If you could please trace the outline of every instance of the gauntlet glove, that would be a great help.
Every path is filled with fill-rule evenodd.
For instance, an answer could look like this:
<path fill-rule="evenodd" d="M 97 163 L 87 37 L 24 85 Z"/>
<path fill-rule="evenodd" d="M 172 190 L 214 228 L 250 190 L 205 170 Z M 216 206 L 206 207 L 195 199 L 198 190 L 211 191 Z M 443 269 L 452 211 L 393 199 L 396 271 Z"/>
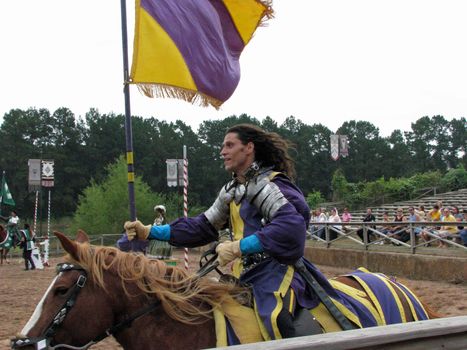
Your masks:
<path fill-rule="evenodd" d="M 128 238 L 130 241 L 136 237 L 136 238 L 144 240 L 148 239 L 149 233 L 150 235 L 151 225 L 143 225 L 139 220 L 131 222 L 129 221 L 125 222 L 124 227 L 127 234 Z"/>
<path fill-rule="evenodd" d="M 231 241 L 220 243 L 216 248 L 216 252 L 218 255 L 217 261 L 218 261 L 220 266 L 224 266 L 226 265 L 237 258 L 241 257 L 242 254 L 240 248 L 240 240 L 236 240 L 238 241 L 229 242 Z"/>

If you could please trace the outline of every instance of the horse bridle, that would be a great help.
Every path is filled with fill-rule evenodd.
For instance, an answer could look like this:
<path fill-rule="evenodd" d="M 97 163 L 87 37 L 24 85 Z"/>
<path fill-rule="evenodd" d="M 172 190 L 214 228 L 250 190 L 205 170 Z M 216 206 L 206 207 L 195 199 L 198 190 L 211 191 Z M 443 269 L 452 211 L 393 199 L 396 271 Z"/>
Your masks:
<path fill-rule="evenodd" d="M 29 337 L 15 338 L 11 340 L 11 349 L 19 349 L 28 346 L 35 346 L 35 350 L 53 350 L 59 348 L 67 348 L 75 350 L 84 350 L 106 338 L 117 333 L 123 329 L 130 326 L 133 321 L 155 310 L 160 305 L 160 300 L 155 301 L 146 307 L 141 309 L 118 323 L 107 329 L 95 338 L 86 344 L 80 347 L 64 344 L 50 345 L 52 338 L 56 331 L 63 322 L 71 308 L 75 305 L 77 297 L 79 293 L 85 285 L 87 278 L 87 273 L 85 269 L 78 265 L 66 263 L 57 264 L 57 273 L 72 271 L 79 271 L 80 274 L 67 299 L 56 314 L 43 334 L 38 337 Z"/>

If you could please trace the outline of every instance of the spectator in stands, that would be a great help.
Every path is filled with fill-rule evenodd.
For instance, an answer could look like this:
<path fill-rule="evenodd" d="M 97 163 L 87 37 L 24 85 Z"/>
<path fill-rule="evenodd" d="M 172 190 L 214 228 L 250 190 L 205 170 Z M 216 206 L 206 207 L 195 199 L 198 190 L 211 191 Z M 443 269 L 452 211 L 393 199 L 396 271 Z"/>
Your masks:
<path fill-rule="evenodd" d="M 309 222 L 311 226 L 316 220 L 317 219 L 316 210 L 310 210 L 310 220 Z"/>
<path fill-rule="evenodd" d="M 314 236 L 312 235 L 317 235 L 317 231 L 318 233 L 319 226 L 315 225 L 316 222 L 318 222 L 320 211 L 317 209 L 310 211 L 310 216 L 309 235 L 311 235 L 307 238 L 311 238 Z"/>
<path fill-rule="evenodd" d="M 335 207 L 331 209 L 330 217 L 329 215 L 328 221 L 334 223 L 341 223 L 341 220 L 338 214 L 337 207 L 336 209 Z M 341 225 L 332 225 L 330 229 L 330 236 L 329 234 L 330 240 L 333 240 L 337 238 L 338 234 L 336 230 L 341 230 Z"/>
<path fill-rule="evenodd" d="M 378 228 L 380 232 L 387 235 L 391 231 L 392 227 L 389 225 L 383 225 Z M 392 222 L 390 218 L 389 214 L 386 210 L 384 213 L 383 211 L 383 222 L 386 223 Z"/>
<path fill-rule="evenodd" d="M 323 208 L 320 208 L 320 212 L 317 220 L 319 223 L 323 223 L 328 221 L 328 216 L 326 215 L 325 208 L 321 207 Z M 320 225 L 317 234 L 319 238 L 325 239 L 325 230 L 324 225 Z"/>
<path fill-rule="evenodd" d="M 463 214 L 461 213 L 460 212 L 458 207 L 456 206 L 452 206 L 451 213 L 456 219 L 456 221 L 463 221 Z"/>
<path fill-rule="evenodd" d="M 409 211 L 408 220 L 410 222 L 417 222 L 422 221 L 417 211 L 412 206 L 407 210 Z M 423 227 L 419 226 L 414 226 L 413 230 L 415 235 L 416 236 L 417 236 L 423 231 Z"/>
<path fill-rule="evenodd" d="M 455 234 L 459 231 L 458 230 L 456 226 L 452 226 L 444 225 L 446 226 L 442 226 L 439 230 L 435 230 L 431 231 L 431 233 L 441 238 L 446 238 L 450 235 Z M 450 209 L 447 207 L 443 209 L 443 217 L 442 221 L 445 222 L 456 222 L 456 221 L 455 217 L 451 214 Z M 430 237 L 425 230 L 421 233 L 421 237 L 426 241 L 427 241 L 431 238 Z M 446 242 L 439 240 L 438 247 L 444 248 L 448 247 L 447 246 Z"/>
<path fill-rule="evenodd" d="M 441 221 L 441 213 L 440 208 L 438 204 L 435 204 L 432 209 L 428 212 L 427 217 L 428 221 L 438 222 Z M 439 225 L 432 228 L 435 229 L 440 229 Z"/>
<path fill-rule="evenodd" d="M 432 209 L 428 212 L 427 217 L 429 221 L 440 221 L 441 215 L 441 213 L 440 208 L 438 204 L 435 204 Z"/>
<path fill-rule="evenodd" d="M 427 213 L 426 213 L 424 205 L 420 205 L 418 210 L 415 210 L 415 212 L 419 217 L 421 222 L 422 221 L 426 221 L 426 219 Z"/>
<path fill-rule="evenodd" d="M 467 227 L 461 226 L 462 227 L 459 232 L 460 237 L 462 241 L 463 245 L 467 247 Z M 467 209 L 464 209 L 463 212 L 463 220 L 461 221 L 467 222 Z"/>
<path fill-rule="evenodd" d="M 375 222 L 376 220 L 375 216 L 372 214 L 372 210 L 371 208 L 367 208 L 366 216 L 363 218 L 363 222 Z M 357 233 L 361 240 L 364 241 L 363 233 L 364 231 L 363 227 L 357 231 Z M 371 242 L 371 236 L 375 236 L 374 235 L 369 229 L 368 232 L 368 242 Z M 370 227 L 374 229 L 375 229 L 375 226 L 369 226 L 368 228 Z"/>
<path fill-rule="evenodd" d="M 342 220 L 341 218 L 342 223 L 348 223 L 352 220 L 352 216 L 349 211 L 347 207 L 345 207 L 343 211 L 342 218 Z M 347 232 L 348 231 L 352 228 L 351 227 L 347 225 L 344 225 L 343 228 L 343 230 Z"/>
<path fill-rule="evenodd" d="M 443 204 L 442 200 L 438 200 L 435 205 L 437 206 L 440 211 L 440 214 L 442 217 L 443 213 Z"/>
<path fill-rule="evenodd" d="M 399 224 L 397 225 L 392 227 L 391 231 L 389 235 L 389 236 L 403 242 L 406 242 L 410 240 L 410 233 L 408 232 L 407 227 L 405 224 Z M 407 222 L 407 218 L 404 215 L 403 210 L 402 208 L 398 208 L 396 212 L 396 214 L 394 218 L 394 222 L 399 223 Z M 394 244 L 399 245 L 399 244 L 393 242 Z"/>

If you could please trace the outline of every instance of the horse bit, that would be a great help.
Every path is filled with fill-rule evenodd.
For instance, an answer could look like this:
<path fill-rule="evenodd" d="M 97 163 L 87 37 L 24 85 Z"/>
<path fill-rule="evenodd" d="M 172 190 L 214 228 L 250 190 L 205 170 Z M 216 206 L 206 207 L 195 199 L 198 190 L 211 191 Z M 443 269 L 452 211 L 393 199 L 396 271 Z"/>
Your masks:
<path fill-rule="evenodd" d="M 81 272 L 67 299 L 59 310 L 55 315 L 53 319 L 43 334 L 38 337 L 29 337 L 15 338 L 11 340 L 11 349 L 19 349 L 28 346 L 35 346 L 35 350 L 53 350 L 59 348 L 66 348 L 76 350 L 85 350 L 109 336 L 117 333 L 123 329 L 130 326 L 133 321 L 142 316 L 155 310 L 161 301 L 158 300 L 146 307 L 141 309 L 127 318 L 107 329 L 95 338 L 86 344 L 80 347 L 64 344 L 60 344 L 53 346 L 50 345 L 51 339 L 57 329 L 64 321 L 71 308 L 75 305 L 77 297 L 79 293 L 85 285 L 87 278 L 87 273 L 81 266 L 67 263 L 57 264 L 57 273 L 65 272 L 74 270 Z"/>

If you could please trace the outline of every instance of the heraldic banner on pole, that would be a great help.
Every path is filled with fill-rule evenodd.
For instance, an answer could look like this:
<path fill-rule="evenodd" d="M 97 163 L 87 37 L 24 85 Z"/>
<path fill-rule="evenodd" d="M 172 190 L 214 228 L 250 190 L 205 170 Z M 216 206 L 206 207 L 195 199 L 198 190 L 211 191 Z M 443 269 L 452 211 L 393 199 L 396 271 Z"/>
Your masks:
<path fill-rule="evenodd" d="M 3 171 L 1 184 L 0 201 L 1 204 L 6 204 L 11 206 L 15 206 L 16 205 L 14 200 L 12 196 L 6 181 L 5 171 Z"/>
<path fill-rule="evenodd" d="M 148 97 L 171 97 L 206 106 L 211 105 L 217 108 L 232 95 L 240 80 L 240 67 L 239 58 L 244 48 L 250 41 L 257 27 L 265 20 L 273 16 L 268 1 L 252 0 L 224 0 L 220 1 L 200 0 L 136 0 L 135 37 L 130 82 L 137 84 L 138 88 Z"/>
<path fill-rule="evenodd" d="M 331 158 L 335 161 L 337 161 L 341 155 L 344 158 L 348 156 L 349 155 L 348 144 L 348 136 L 344 135 L 332 134 L 330 137 L 330 146 Z"/>

